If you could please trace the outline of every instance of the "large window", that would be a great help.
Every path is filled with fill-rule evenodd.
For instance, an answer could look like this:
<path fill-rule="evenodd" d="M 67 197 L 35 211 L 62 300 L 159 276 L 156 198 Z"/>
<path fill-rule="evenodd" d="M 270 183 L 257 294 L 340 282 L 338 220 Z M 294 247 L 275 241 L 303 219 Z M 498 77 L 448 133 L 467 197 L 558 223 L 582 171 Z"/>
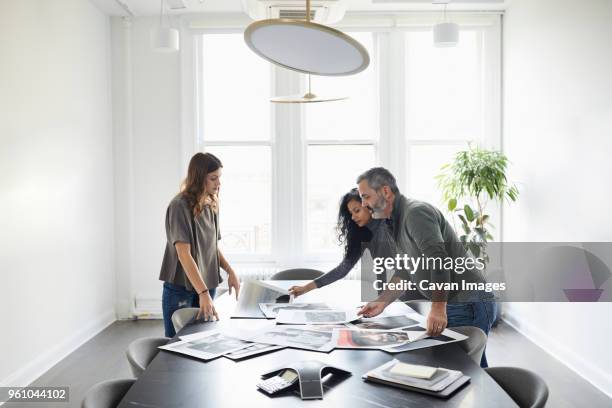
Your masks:
<path fill-rule="evenodd" d="M 306 172 L 306 233 L 307 239 L 306 252 L 311 253 L 331 253 L 340 254 L 335 228 L 340 197 L 355 186 L 356 176 L 376 164 L 376 146 L 379 135 L 378 73 L 373 33 L 352 33 L 353 36 L 365 46 L 372 57 L 371 66 L 365 71 L 357 75 L 346 77 L 325 77 L 315 78 L 313 91 L 323 96 L 340 96 L 349 98 L 341 101 L 305 105 L 303 109 L 307 159 Z"/>
<path fill-rule="evenodd" d="M 197 78 L 199 93 L 197 136 L 200 150 L 215 152 L 224 163 L 221 193 L 222 248 L 235 259 L 247 262 L 268 262 L 283 267 L 339 262 L 341 254 L 335 229 L 340 197 L 354 187 L 357 175 L 372 166 L 383 165 L 394 173 L 404 194 L 440 206 L 440 194 L 434 177 L 439 173 L 441 165 L 450 161 L 458 150 L 466 148 L 468 142 L 498 148 L 499 109 L 499 21 L 493 18 L 486 24 L 462 25 L 460 44 L 454 48 L 434 48 L 430 30 L 425 26 L 370 31 L 348 32 L 366 46 L 371 56 L 371 67 L 359 74 L 347 77 L 312 77 L 312 92 L 322 96 L 348 96 L 344 101 L 308 104 L 272 104 L 269 100 L 271 96 L 305 93 L 308 85 L 307 76 L 272 65 L 252 53 L 244 43 L 241 30 L 203 33 L 196 42 L 200 53 Z"/>
<path fill-rule="evenodd" d="M 268 100 L 271 90 L 271 75 L 270 65 L 257 57 L 245 47 L 242 38 L 235 34 L 214 34 L 202 36 L 201 51 L 203 56 L 201 66 L 202 87 L 200 125 L 203 148 L 218 156 L 224 164 L 220 197 L 220 226 L 222 235 L 221 246 L 227 254 L 272 254 L 272 155 L 271 108 Z"/>
<path fill-rule="evenodd" d="M 453 159 L 457 151 L 465 149 L 469 142 L 479 143 L 483 137 L 484 116 L 483 105 L 483 68 L 481 52 L 482 37 L 480 32 L 473 30 L 462 30 L 460 43 L 456 47 L 440 48 L 432 46 L 431 31 L 416 31 L 405 33 L 405 94 L 404 115 L 407 150 L 406 149 L 407 194 L 439 206 L 442 196 L 433 178 L 440 172 L 440 167 Z"/>

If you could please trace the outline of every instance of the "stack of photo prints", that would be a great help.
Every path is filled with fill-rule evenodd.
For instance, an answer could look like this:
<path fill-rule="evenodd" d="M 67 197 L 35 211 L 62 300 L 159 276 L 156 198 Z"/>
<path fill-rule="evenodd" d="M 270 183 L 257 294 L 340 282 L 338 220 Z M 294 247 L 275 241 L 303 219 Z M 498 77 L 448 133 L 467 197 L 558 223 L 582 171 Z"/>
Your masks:
<path fill-rule="evenodd" d="M 275 322 L 253 331 L 231 330 L 210 330 L 180 337 L 179 341 L 159 347 L 161 349 L 184 354 L 204 360 L 210 360 L 222 356 L 234 360 L 238 360 L 289 347 L 321 352 L 329 352 L 334 349 L 374 349 L 394 353 L 440 345 L 463 340 L 467 337 L 446 328 L 441 335 L 434 337 L 427 336 L 423 317 L 417 313 L 397 316 L 381 316 L 373 318 L 360 318 L 357 314 L 357 310 L 342 310 L 334 309 L 323 303 L 259 303 L 260 308 L 267 319 L 275 319 Z"/>
<path fill-rule="evenodd" d="M 392 358 L 392 360 L 374 369 L 363 375 L 364 380 L 419 392 L 443 398 L 447 398 L 471 379 L 459 371 L 433 367 L 408 364 Z"/>

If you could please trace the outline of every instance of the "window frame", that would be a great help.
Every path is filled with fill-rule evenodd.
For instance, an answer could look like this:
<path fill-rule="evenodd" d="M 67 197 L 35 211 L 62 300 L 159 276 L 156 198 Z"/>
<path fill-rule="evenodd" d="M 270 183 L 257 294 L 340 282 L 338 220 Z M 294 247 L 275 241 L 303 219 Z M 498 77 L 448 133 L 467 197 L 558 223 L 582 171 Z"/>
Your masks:
<path fill-rule="evenodd" d="M 260 254 L 256 253 L 231 253 L 227 256 L 237 263 L 243 263 L 256 264 L 261 263 L 268 264 L 272 262 L 275 253 L 274 242 L 275 231 L 274 208 L 277 201 L 275 192 L 276 190 L 275 182 L 277 178 L 275 174 L 275 166 L 273 165 L 276 161 L 275 125 L 276 117 L 274 108 L 270 110 L 270 137 L 265 140 L 230 140 L 226 141 L 220 140 L 206 140 L 204 134 L 203 119 L 202 121 L 204 102 L 204 81 L 199 74 L 202 72 L 203 60 L 203 35 L 210 34 L 241 34 L 243 29 L 237 28 L 232 29 L 214 30 L 208 30 L 200 35 L 193 36 L 193 43 L 195 59 L 194 76 L 194 80 L 196 84 L 195 129 L 195 138 L 196 140 L 194 153 L 200 151 L 205 152 L 209 147 L 214 153 L 214 148 L 220 146 L 226 147 L 237 146 L 243 147 L 256 146 L 270 147 L 271 165 L 271 176 L 272 174 L 270 200 L 273 207 L 271 211 L 271 225 L 272 242 L 270 253 L 264 253 Z M 273 94 L 275 87 L 275 77 L 276 71 L 270 67 L 270 93 Z"/>
<path fill-rule="evenodd" d="M 226 16 L 221 22 L 191 16 L 182 20 L 181 76 L 183 113 L 182 122 L 181 165 L 180 174 L 184 173 L 191 155 L 208 147 L 238 145 L 265 145 L 271 148 L 272 249 L 270 254 L 231 254 L 231 262 L 249 266 L 296 267 L 329 267 L 340 262 L 335 254 L 307 253 L 306 218 L 307 146 L 316 145 L 373 145 L 376 163 L 386 167 L 395 174 L 401 191 L 409 192 L 408 180 L 406 176 L 409 165 L 408 148 L 413 145 L 463 144 L 463 140 L 446 140 L 412 139 L 408 137 L 404 121 L 405 103 L 405 32 L 430 28 L 440 17 L 435 13 L 408 13 L 395 16 L 367 16 L 349 12 L 338 28 L 347 32 L 362 31 L 374 33 L 374 46 L 377 62 L 379 139 L 349 140 L 306 140 L 304 121 L 305 111 L 297 104 L 273 104 L 271 114 L 271 133 L 269 141 L 233 142 L 206 141 L 201 129 L 202 81 L 199 75 L 201 64 L 201 35 L 224 33 L 241 33 L 250 21 L 239 15 Z M 458 14 L 457 22 L 482 33 L 483 72 L 483 140 L 474 140 L 480 147 L 502 150 L 501 117 L 501 97 L 502 87 L 501 64 L 502 42 L 501 36 L 502 12 Z M 304 75 L 271 65 L 271 95 L 296 94 L 304 90 Z M 493 236 L 501 236 L 501 205 L 491 207 L 490 212 L 498 227 Z"/>

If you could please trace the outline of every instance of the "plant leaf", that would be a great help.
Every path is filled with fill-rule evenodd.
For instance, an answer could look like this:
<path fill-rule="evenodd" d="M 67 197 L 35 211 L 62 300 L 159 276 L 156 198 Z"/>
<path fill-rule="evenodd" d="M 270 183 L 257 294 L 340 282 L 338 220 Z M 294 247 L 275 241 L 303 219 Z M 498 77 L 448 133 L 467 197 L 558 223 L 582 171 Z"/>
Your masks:
<path fill-rule="evenodd" d="M 464 207 L 464 212 L 468 221 L 472 222 L 474 219 L 474 213 L 470 206 L 466 204 Z"/>

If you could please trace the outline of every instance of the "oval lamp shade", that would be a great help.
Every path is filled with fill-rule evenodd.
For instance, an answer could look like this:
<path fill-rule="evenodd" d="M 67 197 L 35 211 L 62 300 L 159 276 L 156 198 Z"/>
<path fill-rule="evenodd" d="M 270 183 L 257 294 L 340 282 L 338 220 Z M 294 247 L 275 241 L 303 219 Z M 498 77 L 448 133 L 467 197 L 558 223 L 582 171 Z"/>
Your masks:
<path fill-rule="evenodd" d="M 283 19 L 269 19 L 255 22 L 248 26 L 244 34 L 245 42 L 256 54 L 273 63 L 298 72 L 327 76 L 338 76 L 355 74 L 366 69 L 370 62 L 369 54 L 363 45 L 345 33 L 327 26 L 307 21 Z"/>
<path fill-rule="evenodd" d="M 174 52 L 179 50 L 179 30 L 166 27 L 160 27 L 152 30 L 151 33 L 151 44 L 152 48 L 156 51 L 165 52 Z"/>
<path fill-rule="evenodd" d="M 455 23 L 446 22 L 434 25 L 433 30 L 434 44 L 439 47 L 449 47 L 456 46 L 459 40 L 459 25 Z"/>

